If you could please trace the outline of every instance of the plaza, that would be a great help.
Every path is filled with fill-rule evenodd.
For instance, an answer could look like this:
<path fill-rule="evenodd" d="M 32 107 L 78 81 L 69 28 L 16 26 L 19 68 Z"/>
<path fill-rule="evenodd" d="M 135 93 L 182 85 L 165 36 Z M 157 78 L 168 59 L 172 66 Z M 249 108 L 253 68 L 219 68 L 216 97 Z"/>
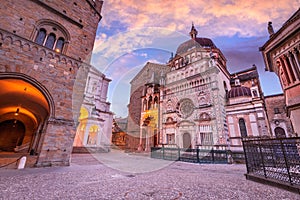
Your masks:
<path fill-rule="evenodd" d="M 0 182 L 1 186 L 0 199 L 108 199 L 186 199 L 300 199 L 299 195 L 279 188 L 270 186 L 247 180 L 244 175 L 246 172 L 246 166 L 242 164 L 218 164 L 214 165 L 210 164 L 195 164 L 180 162 L 173 162 L 149 158 L 147 155 L 135 154 L 127 154 L 116 150 L 106 154 L 72 154 L 71 166 L 67 167 L 35 168 L 26 168 L 21 170 L 9 169 L 0 169 Z"/>

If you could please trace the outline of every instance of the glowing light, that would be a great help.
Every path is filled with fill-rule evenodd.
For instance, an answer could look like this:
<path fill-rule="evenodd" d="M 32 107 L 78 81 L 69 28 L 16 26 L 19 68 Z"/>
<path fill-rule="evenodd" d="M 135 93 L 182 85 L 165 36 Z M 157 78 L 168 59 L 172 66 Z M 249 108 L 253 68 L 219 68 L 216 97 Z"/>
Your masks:
<path fill-rule="evenodd" d="M 19 115 L 19 109 L 18 107 L 14 115 L 17 116 Z"/>

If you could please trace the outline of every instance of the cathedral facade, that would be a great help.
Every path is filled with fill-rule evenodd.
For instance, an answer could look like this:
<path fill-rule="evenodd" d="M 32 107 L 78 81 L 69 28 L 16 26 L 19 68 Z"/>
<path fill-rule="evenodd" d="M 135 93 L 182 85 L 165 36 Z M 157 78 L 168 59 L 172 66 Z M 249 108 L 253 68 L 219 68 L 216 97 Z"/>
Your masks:
<path fill-rule="evenodd" d="M 102 1 L 98 0 L 51 1 L 33 0 L 22 0 L 16 1 L 9 0 L 1 2 L 0 13 L 0 84 L 1 88 L 0 97 L 0 147 L 1 151 L 9 152 L 22 150 L 36 157 L 35 166 L 69 165 L 76 128 L 81 106 L 83 101 L 83 95 L 86 85 L 86 81 L 91 68 L 90 64 L 91 56 L 98 24 L 102 17 L 101 15 Z"/>
<path fill-rule="evenodd" d="M 113 114 L 110 110 L 110 103 L 106 101 L 107 99 L 107 93 L 110 80 L 103 74 L 93 67 L 91 67 L 88 75 L 85 89 L 84 94 L 83 102 L 81 106 L 79 119 L 79 123 L 77 127 L 76 134 L 73 146 L 73 152 L 87 152 L 85 151 L 94 152 L 105 152 L 109 151 L 110 146 L 111 142 L 110 142 L 112 131 L 112 120 Z"/>
<path fill-rule="evenodd" d="M 174 56 L 172 56 L 166 65 L 160 65 L 151 63 L 147 63 L 146 65 L 131 82 L 132 90 L 129 108 L 129 121 L 135 117 L 136 133 L 135 143 L 134 144 L 129 141 L 129 148 L 140 151 L 150 151 L 151 146 L 168 145 L 178 148 L 213 148 L 221 149 L 242 150 L 241 138 L 247 136 L 256 136 L 269 135 L 269 131 L 265 107 L 261 90 L 257 71 L 255 67 L 231 75 L 227 70 L 226 59 L 220 49 L 219 50 L 210 38 L 197 38 L 197 31 L 193 25 L 190 32 L 191 39 L 179 45 Z M 131 134 L 130 127 L 127 134 Z M 144 78 L 137 82 L 140 77 Z M 137 92 L 136 88 L 141 92 Z"/>

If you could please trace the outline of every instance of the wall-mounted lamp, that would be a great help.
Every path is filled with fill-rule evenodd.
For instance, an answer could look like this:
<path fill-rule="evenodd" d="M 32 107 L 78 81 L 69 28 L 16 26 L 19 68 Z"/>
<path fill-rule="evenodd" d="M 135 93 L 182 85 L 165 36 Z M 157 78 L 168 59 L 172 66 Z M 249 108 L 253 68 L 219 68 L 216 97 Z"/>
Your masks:
<path fill-rule="evenodd" d="M 18 107 L 14 115 L 18 116 L 19 114 L 19 109 Z"/>

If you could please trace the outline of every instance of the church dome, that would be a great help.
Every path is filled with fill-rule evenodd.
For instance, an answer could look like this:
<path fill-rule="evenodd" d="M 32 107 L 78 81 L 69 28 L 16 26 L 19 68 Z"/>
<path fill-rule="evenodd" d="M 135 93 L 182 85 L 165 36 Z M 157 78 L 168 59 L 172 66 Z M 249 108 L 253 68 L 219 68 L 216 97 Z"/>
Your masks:
<path fill-rule="evenodd" d="M 198 32 L 194 26 L 194 24 L 193 23 L 191 29 L 190 33 L 191 39 L 179 45 L 179 46 L 177 49 L 176 54 L 182 54 L 190 50 L 190 49 L 197 48 L 217 48 L 214 43 L 213 43 L 211 39 L 205 38 L 198 38 L 197 36 Z"/>
<path fill-rule="evenodd" d="M 235 87 L 231 88 L 231 89 L 228 93 L 228 98 L 244 97 L 248 97 L 246 96 L 250 97 L 253 95 L 251 95 L 251 91 L 250 88 L 242 86 L 239 86 Z"/>
<path fill-rule="evenodd" d="M 179 45 L 179 47 L 177 49 L 176 54 L 182 54 L 193 48 L 217 48 L 214 43 L 213 43 L 211 39 L 205 38 L 199 38 L 195 37 Z"/>

